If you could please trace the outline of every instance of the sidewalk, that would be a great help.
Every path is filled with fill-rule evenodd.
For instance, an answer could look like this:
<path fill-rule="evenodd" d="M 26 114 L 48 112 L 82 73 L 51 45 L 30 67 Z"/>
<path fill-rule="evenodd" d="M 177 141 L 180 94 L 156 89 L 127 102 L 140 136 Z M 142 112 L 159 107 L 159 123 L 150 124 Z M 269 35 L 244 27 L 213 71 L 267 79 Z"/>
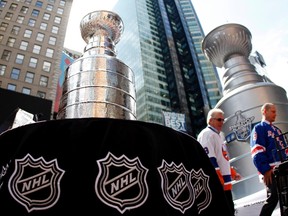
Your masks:
<path fill-rule="evenodd" d="M 235 216 L 259 216 L 260 211 L 263 205 L 264 201 L 266 197 L 266 193 L 265 189 L 256 193 L 240 199 L 236 200 L 234 200 L 236 211 L 236 212 Z M 273 216 L 281 216 L 279 205 L 279 203 L 272 215 Z"/>

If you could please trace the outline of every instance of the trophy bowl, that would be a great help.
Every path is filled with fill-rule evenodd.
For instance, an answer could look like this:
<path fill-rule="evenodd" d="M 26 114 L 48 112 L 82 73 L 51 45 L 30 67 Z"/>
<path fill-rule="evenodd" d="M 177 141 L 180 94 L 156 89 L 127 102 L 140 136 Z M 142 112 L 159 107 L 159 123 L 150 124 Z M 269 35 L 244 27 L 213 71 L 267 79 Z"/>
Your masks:
<path fill-rule="evenodd" d="M 83 18 L 80 23 L 81 36 L 86 43 L 88 43 L 91 38 L 95 36 L 105 36 L 111 39 L 115 44 L 119 42 L 121 36 L 124 30 L 124 25 L 122 20 L 119 15 L 110 11 L 102 10 L 98 10 L 100 11 L 96 11 L 89 13 L 85 16 Z"/>
<path fill-rule="evenodd" d="M 249 30 L 244 26 L 239 24 L 231 23 L 229 24 L 225 24 L 218 27 L 214 29 L 209 33 L 207 35 L 203 40 L 202 45 L 202 50 L 208 60 L 212 62 L 216 66 L 220 68 L 223 67 L 224 63 L 232 57 L 237 55 L 244 56 L 248 58 L 250 53 L 252 49 L 252 45 L 251 42 L 252 36 Z"/>

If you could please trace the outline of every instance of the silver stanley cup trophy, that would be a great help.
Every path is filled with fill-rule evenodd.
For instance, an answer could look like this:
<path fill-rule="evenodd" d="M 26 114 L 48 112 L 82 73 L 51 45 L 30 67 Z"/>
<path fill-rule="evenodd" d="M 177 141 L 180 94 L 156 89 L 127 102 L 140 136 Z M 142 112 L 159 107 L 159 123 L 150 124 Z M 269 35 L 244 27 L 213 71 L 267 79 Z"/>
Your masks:
<path fill-rule="evenodd" d="M 81 36 L 87 44 L 85 48 L 82 57 L 74 61 L 67 69 L 57 119 L 74 118 L 87 118 L 92 117 L 111 118 L 131 120 L 136 120 L 136 105 L 134 79 L 133 71 L 125 64 L 116 58 L 115 46 L 119 41 L 124 29 L 123 23 L 120 17 L 116 14 L 109 11 L 102 10 L 89 13 L 83 18 L 80 24 Z"/>
<path fill-rule="evenodd" d="M 277 116 L 275 124 L 284 132 L 288 132 L 288 102 L 285 90 L 257 73 L 254 65 L 251 64 L 248 58 L 252 49 L 251 41 L 252 37 L 250 31 L 245 27 L 239 24 L 231 23 L 220 26 L 211 31 L 204 39 L 202 45 L 202 49 L 207 58 L 216 66 L 220 68 L 224 67 L 225 71 L 223 77 L 223 98 L 217 103 L 216 108 L 221 108 L 225 113 L 226 120 L 223 128 L 232 165 L 236 167 L 242 176 L 242 180 L 237 182 L 233 186 L 233 193 L 235 199 L 243 197 L 264 189 L 264 185 L 259 182 L 258 174 L 251 159 L 250 146 L 250 139 L 251 131 L 255 123 L 260 122 L 262 117 L 260 110 L 262 105 L 266 102 L 271 102 L 275 104 L 277 108 Z"/>

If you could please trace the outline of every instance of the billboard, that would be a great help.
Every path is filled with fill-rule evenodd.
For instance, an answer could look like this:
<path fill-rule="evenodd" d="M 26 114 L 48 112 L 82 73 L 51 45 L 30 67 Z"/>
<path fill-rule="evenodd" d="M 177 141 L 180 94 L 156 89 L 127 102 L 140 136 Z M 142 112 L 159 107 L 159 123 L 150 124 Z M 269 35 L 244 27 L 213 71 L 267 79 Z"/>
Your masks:
<path fill-rule="evenodd" d="M 164 125 L 168 127 L 172 128 L 178 131 L 180 131 L 187 132 L 186 127 L 185 119 L 185 115 L 181 113 L 177 113 L 173 112 L 162 111 L 164 116 Z"/>

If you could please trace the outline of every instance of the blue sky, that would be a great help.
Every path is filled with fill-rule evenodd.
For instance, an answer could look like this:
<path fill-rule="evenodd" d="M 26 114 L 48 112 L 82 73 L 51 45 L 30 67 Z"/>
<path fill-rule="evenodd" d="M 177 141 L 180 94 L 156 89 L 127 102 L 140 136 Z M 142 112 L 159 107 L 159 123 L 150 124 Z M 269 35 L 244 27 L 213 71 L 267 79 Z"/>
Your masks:
<path fill-rule="evenodd" d="M 248 28 L 252 35 L 252 44 L 253 48 L 252 52 L 257 51 L 262 54 L 266 63 L 266 71 L 271 80 L 276 84 L 284 88 L 288 94 L 288 90 L 288 9 L 288 0 L 203 0 L 192 0 L 193 5 L 199 18 L 205 34 L 207 34 L 216 27 L 228 23 L 237 23 L 243 25 Z M 82 18 L 88 13 L 97 10 L 112 10 L 113 6 L 118 0 L 91 1 L 92 0 L 74 0 L 69 19 L 64 47 L 81 52 L 83 51 L 86 44 L 81 37 L 79 25 Z M 223 69 L 218 68 L 221 79 Z"/>

